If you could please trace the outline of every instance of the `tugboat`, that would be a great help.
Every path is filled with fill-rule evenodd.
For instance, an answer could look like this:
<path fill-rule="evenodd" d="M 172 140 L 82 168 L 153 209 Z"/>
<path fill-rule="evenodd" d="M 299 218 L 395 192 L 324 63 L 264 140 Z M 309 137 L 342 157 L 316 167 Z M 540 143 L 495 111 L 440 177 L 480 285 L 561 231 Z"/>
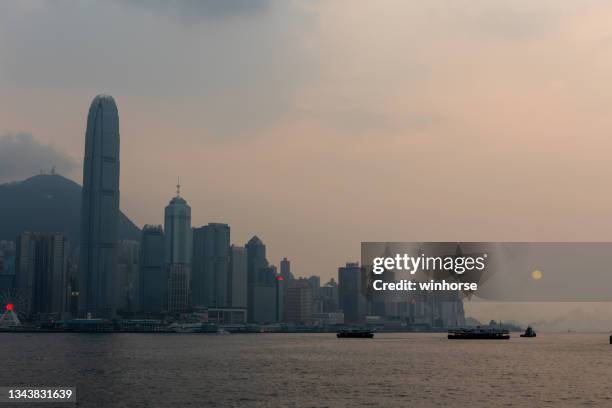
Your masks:
<path fill-rule="evenodd" d="M 533 337 L 536 337 L 536 333 L 531 326 L 528 326 L 524 333 L 519 336 L 522 337 L 529 338 Z"/>
<path fill-rule="evenodd" d="M 489 328 L 491 329 L 483 329 L 478 326 L 475 328 L 462 328 L 448 331 L 448 339 L 482 340 L 506 340 L 510 339 L 509 331 L 507 330 Z"/>
<path fill-rule="evenodd" d="M 345 330 L 341 330 L 337 332 L 337 338 L 372 338 L 375 336 L 374 335 L 373 331 L 368 330 L 352 329 L 349 329 Z"/>

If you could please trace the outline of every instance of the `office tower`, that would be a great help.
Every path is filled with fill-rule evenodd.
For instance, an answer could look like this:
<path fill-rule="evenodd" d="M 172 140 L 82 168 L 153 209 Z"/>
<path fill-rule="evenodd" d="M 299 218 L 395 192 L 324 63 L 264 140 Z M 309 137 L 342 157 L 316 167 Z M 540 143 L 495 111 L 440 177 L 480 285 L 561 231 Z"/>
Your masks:
<path fill-rule="evenodd" d="M 177 194 L 169 203 L 165 210 L 165 222 L 164 226 L 165 236 L 165 264 L 185 264 L 190 265 L 192 258 L 192 247 L 191 208 L 187 203 L 180 195 L 180 184 L 177 184 Z"/>
<path fill-rule="evenodd" d="M 168 280 L 168 312 L 173 313 L 177 313 L 186 312 L 189 308 L 190 283 L 189 279 L 190 275 L 188 264 L 170 264 L 167 266 Z"/>
<path fill-rule="evenodd" d="M 116 271 L 115 284 L 115 305 L 117 305 L 117 310 L 122 312 L 123 315 L 132 314 L 138 310 L 140 303 L 139 255 L 139 242 L 128 240 L 120 240 L 118 244 L 118 263 Z"/>
<path fill-rule="evenodd" d="M 321 285 L 320 284 L 320 277 L 315 275 L 311 276 L 311 277 L 307 278 L 307 282 L 310 286 L 313 298 L 316 298 L 320 289 Z"/>
<path fill-rule="evenodd" d="M 319 293 L 321 285 L 320 284 L 320 277 L 314 275 L 308 278 L 307 277 L 307 282 L 310 286 L 311 290 L 313 313 L 322 313 L 322 303 L 320 297 L 320 293 Z"/>
<path fill-rule="evenodd" d="M 0 290 L 9 290 L 15 288 L 15 243 L 12 241 L 0 241 Z"/>
<path fill-rule="evenodd" d="M 294 279 L 294 275 L 291 272 L 291 264 L 289 260 L 285 257 L 280 261 L 280 275 L 282 276 L 284 280 L 290 280 Z"/>
<path fill-rule="evenodd" d="M 165 248 L 164 233 L 161 225 L 145 225 L 142 231 L 142 236 L 140 250 L 140 296 L 141 305 L 140 309 L 146 314 L 159 314 L 166 308 L 168 279 L 164 263 L 165 259 L 164 252 Z"/>
<path fill-rule="evenodd" d="M 194 229 L 193 234 L 194 245 L 193 252 L 192 279 L 193 305 L 207 307 L 226 307 L 230 305 L 229 300 L 230 245 L 230 225 L 219 223 L 209 223 L 208 225 Z"/>
<path fill-rule="evenodd" d="M 245 246 L 247 253 L 247 319 L 249 322 L 266 323 L 275 322 L 277 318 L 277 295 L 276 272 L 274 267 L 270 267 L 266 258 L 266 248 L 262 241 L 255 235 Z"/>
<path fill-rule="evenodd" d="M 187 311 L 189 305 L 191 272 L 192 246 L 193 245 L 191 223 L 191 208 L 187 203 L 180 195 L 180 184 L 177 184 L 177 195 L 173 198 L 165 209 L 165 223 L 164 227 L 165 233 L 165 263 L 168 276 L 168 300 L 167 307 L 168 311 L 174 313 Z"/>
<path fill-rule="evenodd" d="M 332 278 L 330 281 L 320 288 L 320 294 L 322 305 L 321 313 L 334 313 L 338 311 L 338 286 L 335 280 Z"/>
<path fill-rule="evenodd" d="M 285 291 L 285 321 L 297 324 L 306 324 L 311 321 L 312 313 L 312 292 L 310 284 L 306 279 L 301 278 L 287 283 L 287 287 Z"/>
<path fill-rule="evenodd" d="M 94 98 L 89 109 L 85 139 L 85 151 L 83 171 L 80 265 L 79 295 L 81 312 L 103 317 L 112 317 L 115 313 L 113 302 L 113 280 L 117 263 L 116 254 L 118 234 L 119 200 L 119 120 L 117 108 L 114 99 L 107 95 L 99 95 Z"/>
<path fill-rule="evenodd" d="M 276 274 L 276 321 L 279 322 L 285 321 L 286 316 L 285 313 L 285 304 L 286 286 L 287 282 L 293 282 L 291 281 L 286 281 L 281 274 Z"/>
<path fill-rule="evenodd" d="M 18 311 L 28 316 L 34 311 L 33 303 L 34 299 L 35 269 L 36 239 L 36 235 L 28 232 L 24 232 L 18 236 L 16 240 L 15 279 L 15 285 L 25 299 L 24 310 Z"/>
<path fill-rule="evenodd" d="M 362 270 L 358 263 L 346 263 L 346 266 L 338 268 L 339 281 L 338 285 L 339 305 L 344 314 L 345 323 L 365 323 L 366 313 L 366 302 L 364 294 L 362 290 Z"/>
<path fill-rule="evenodd" d="M 62 234 L 43 234 L 24 232 L 17 237 L 16 260 L 16 286 L 26 298 L 26 310 L 20 311 L 26 315 L 45 315 L 54 314 L 58 316 L 67 311 L 68 288 L 67 275 L 70 246 L 67 240 Z"/>
<path fill-rule="evenodd" d="M 230 272 L 229 277 L 230 297 L 229 301 L 232 308 L 247 308 L 247 255 L 245 247 L 241 247 L 232 245 L 230 249 Z"/>

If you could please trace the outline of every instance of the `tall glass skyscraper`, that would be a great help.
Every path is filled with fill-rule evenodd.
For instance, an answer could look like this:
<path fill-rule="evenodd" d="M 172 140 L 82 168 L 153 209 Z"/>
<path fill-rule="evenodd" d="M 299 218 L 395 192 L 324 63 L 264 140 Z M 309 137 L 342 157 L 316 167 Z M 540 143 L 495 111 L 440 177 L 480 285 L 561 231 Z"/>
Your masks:
<path fill-rule="evenodd" d="M 140 279 L 141 283 L 140 287 L 141 293 L 140 297 L 141 303 L 141 309 L 144 313 L 158 315 L 166 308 L 167 298 L 167 272 L 164 267 L 164 233 L 161 225 L 145 225 L 142 231 L 142 237 L 140 251 Z"/>
<path fill-rule="evenodd" d="M 194 306 L 215 307 L 230 307 L 229 297 L 230 233 L 229 225 L 221 223 L 209 223 L 208 225 L 194 229 L 194 240 L 192 274 L 192 293 Z"/>
<path fill-rule="evenodd" d="M 187 203 L 180 195 L 180 186 L 177 184 L 177 194 L 169 203 L 165 210 L 164 216 L 165 222 L 164 226 L 165 234 L 165 260 L 166 264 L 191 264 L 192 248 L 191 209 Z"/>
<path fill-rule="evenodd" d="M 192 249 L 193 244 L 191 222 L 191 208 L 187 203 L 180 195 L 180 185 L 177 185 L 177 195 L 173 198 L 165 209 L 165 223 L 164 227 L 165 233 L 165 262 L 167 270 L 168 282 L 168 293 L 167 308 L 169 312 L 182 312 L 187 310 L 189 306 L 191 271 Z"/>
<path fill-rule="evenodd" d="M 90 313 L 94 316 L 111 317 L 115 315 L 115 306 L 113 302 L 113 282 L 117 261 L 118 222 L 119 212 L 119 119 L 117 107 L 113 98 L 108 95 L 97 95 L 91 103 L 88 115 L 85 139 L 85 152 L 83 170 L 82 204 L 79 294 L 80 310 L 82 314 Z"/>

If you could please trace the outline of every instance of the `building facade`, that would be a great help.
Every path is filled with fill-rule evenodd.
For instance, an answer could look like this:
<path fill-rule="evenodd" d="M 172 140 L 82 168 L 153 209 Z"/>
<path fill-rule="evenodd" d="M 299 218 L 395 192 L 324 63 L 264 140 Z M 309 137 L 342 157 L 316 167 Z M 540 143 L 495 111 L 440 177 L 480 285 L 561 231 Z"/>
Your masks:
<path fill-rule="evenodd" d="M 229 301 L 232 308 L 242 308 L 246 310 L 247 306 L 247 257 L 246 248 L 232 245 L 230 249 L 230 270 L 229 277 L 230 297 Z"/>
<path fill-rule="evenodd" d="M 362 270 L 358 263 L 346 263 L 345 267 L 340 267 L 338 271 L 338 289 L 339 305 L 344 315 L 345 323 L 356 324 L 362 324 L 366 322 L 367 305 L 365 296 L 362 289 Z"/>
<path fill-rule="evenodd" d="M 145 225 L 142 231 L 142 236 L 140 248 L 140 259 L 139 263 L 140 277 L 140 309 L 143 313 L 157 315 L 166 309 L 168 281 L 164 255 L 165 245 L 163 229 L 161 225 Z"/>
<path fill-rule="evenodd" d="M 230 225 L 219 223 L 211 223 L 205 226 L 194 229 L 193 234 L 194 246 L 192 272 L 192 283 L 193 305 L 201 307 L 230 307 L 230 287 L 229 283 L 230 265 Z"/>
<path fill-rule="evenodd" d="M 97 95 L 90 105 L 86 126 L 82 198 L 79 297 L 81 313 L 90 313 L 95 316 L 104 317 L 111 317 L 115 315 L 114 297 L 112 291 L 114 287 L 113 280 L 117 263 L 117 253 L 119 206 L 119 119 L 117 107 L 113 98 L 107 95 Z"/>
<path fill-rule="evenodd" d="M 67 276 L 70 248 L 68 241 L 62 234 L 42 234 L 25 232 L 17 236 L 15 284 L 25 298 L 25 310 L 18 311 L 27 316 L 33 316 L 40 318 L 52 315 L 59 316 L 68 311 L 68 280 Z"/>
<path fill-rule="evenodd" d="M 180 185 L 177 185 L 177 195 L 173 198 L 165 209 L 164 239 L 165 245 L 165 265 L 167 273 L 167 312 L 176 313 L 184 312 L 189 308 L 191 295 L 190 291 L 191 273 L 192 249 L 193 243 L 191 223 L 191 208 L 180 195 Z"/>
<path fill-rule="evenodd" d="M 289 281 L 285 290 L 285 297 L 284 301 L 285 305 L 285 321 L 289 323 L 302 324 L 309 324 L 312 320 L 312 290 L 308 281 L 304 279 Z"/>

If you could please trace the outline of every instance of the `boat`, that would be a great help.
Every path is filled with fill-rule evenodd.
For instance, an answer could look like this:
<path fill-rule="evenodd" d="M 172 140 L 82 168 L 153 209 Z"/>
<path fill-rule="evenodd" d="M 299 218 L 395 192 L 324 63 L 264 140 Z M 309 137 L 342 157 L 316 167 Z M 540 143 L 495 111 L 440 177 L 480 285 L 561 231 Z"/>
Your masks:
<path fill-rule="evenodd" d="M 370 330 L 350 329 L 346 329 L 348 330 L 341 330 L 337 332 L 337 338 L 373 338 L 374 336 L 374 332 Z"/>
<path fill-rule="evenodd" d="M 527 338 L 536 337 L 536 333 L 531 326 L 528 326 L 524 333 L 519 336 L 522 337 Z"/>
<path fill-rule="evenodd" d="M 506 340 L 510 339 L 509 331 L 502 329 L 496 329 L 490 328 L 484 329 L 479 326 L 475 328 L 462 328 L 450 330 L 448 332 L 448 339 L 471 340 Z"/>

